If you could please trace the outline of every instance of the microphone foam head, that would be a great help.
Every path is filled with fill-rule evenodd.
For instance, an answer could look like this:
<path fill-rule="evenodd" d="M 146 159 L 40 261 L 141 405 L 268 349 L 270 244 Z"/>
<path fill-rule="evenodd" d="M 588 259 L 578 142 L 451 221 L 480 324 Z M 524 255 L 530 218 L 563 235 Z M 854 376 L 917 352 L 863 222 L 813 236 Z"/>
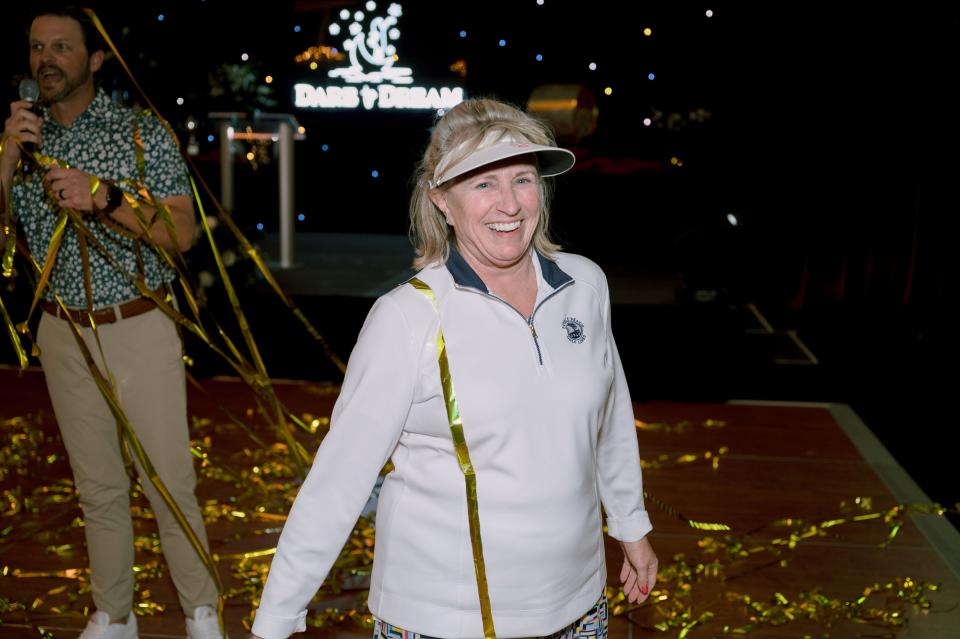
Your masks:
<path fill-rule="evenodd" d="M 40 90 L 38 82 L 31 78 L 24 78 L 19 85 L 19 95 L 21 100 L 28 101 L 32 103 L 36 102 L 40 94 Z"/>

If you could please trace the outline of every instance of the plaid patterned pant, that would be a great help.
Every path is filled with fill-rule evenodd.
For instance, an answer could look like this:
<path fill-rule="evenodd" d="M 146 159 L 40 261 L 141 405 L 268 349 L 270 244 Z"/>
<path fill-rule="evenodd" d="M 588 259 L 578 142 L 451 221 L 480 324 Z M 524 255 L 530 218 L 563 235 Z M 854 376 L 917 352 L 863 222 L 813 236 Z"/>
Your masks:
<path fill-rule="evenodd" d="M 601 596 L 596 605 L 583 616 L 566 627 L 558 631 L 538 639 L 608 639 L 608 604 L 605 596 Z M 373 639 L 440 639 L 405 630 L 375 618 Z"/>

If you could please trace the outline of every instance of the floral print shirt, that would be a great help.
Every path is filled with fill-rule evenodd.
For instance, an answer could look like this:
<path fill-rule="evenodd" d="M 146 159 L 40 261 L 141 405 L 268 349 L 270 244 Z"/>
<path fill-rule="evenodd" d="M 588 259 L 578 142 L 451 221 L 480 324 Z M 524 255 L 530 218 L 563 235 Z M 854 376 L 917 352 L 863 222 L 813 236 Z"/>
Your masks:
<path fill-rule="evenodd" d="M 39 110 L 43 117 L 41 153 L 101 178 L 117 181 L 120 188 L 134 194 L 134 188 L 121 182 L 126 179 L 141 182 L 137 169 L 134 127 L 139 129 L 144 149 L 144 184 L 156 200 L 191 193 L 186 167 L 174 142 L 158 117 L 139 115 L 129 108 L 115 105 L 103 91 L 99 90 L 90 105 L 69 127 L 62 126 L 51 117 L 48 110 Z M 87 218 L 85 222 L 92 233 L 114 259 L 104 256 L 91 240 L 87 242 L 92 284 L 93 308 L 100 308 L 125 302 L 141 296 L 130 279 L 137 276 L 138 268 L 133 239 L 122 236 L 95 219 Z M 55 201 L 43 190 L 42 171 L 38 170 L 25 180 L 16 179 L 12 191 L 12 204 L 24 230 L 31 253 L 40 264 L 44 263 L 60 211 Z M 50 284 L 68 307 L 87 308 L 83 269 L 77 233 L 68 222 L 50 279 Z M 149 287 L 155 289 L 174 278 L 175 274 L 145 242 L 140 242 L 144 278 Z M 48 289 L 43 296 L 53 301 L 53 296 Z"/>

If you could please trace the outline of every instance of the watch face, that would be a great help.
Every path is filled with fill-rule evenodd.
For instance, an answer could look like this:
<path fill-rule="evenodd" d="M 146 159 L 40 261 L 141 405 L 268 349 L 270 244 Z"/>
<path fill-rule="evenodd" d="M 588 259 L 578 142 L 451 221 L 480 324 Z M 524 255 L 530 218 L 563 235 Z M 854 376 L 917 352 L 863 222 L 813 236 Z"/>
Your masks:
<path fill-rule="evenodd" d="M 114 185 L 111 185 L 109 190 L 107 194 L 107 205 L 114 208 L 120 205 L 123 198 L 123 191 Z"/>

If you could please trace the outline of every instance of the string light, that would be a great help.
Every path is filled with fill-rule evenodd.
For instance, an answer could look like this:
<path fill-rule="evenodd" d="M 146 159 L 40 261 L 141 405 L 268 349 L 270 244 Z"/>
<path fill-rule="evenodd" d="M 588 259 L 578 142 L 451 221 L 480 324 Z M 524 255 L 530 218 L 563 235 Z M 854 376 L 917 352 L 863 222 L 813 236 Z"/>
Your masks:
<path fill-rule="evenodd" d="M 295 62 L 300 63 L 309 61 L 332 60 L 343 60 L 346 56 L 340 53 L 336 47 L 322 46 L 312 46 L 294 57 Z"/>
<path fill-rule="evenodd" d="M 613 89 L 612 91 L 612 87 L 606 87 L 604 90 L 604 94 L 608 96 L 612 95 Z"/>
<path fill-rule="evenodd" d="M 647 27 L 648 28 L 644 28 L 643 33 L 646 36 L 651 36 L 652 34 L 653 33 L 651 28 Z"/>
<path fill-rule="evenodd" d="M 450 66 L 450 70 L 455 73 L 459 74 L 462 78 L 466 78 L 467 72 L 467 68 L 465 59 L 459 59 Z"/>
<path fill-rule="evenodd" d="M 536 61 L 540 62 L 541 61 L 543 60 L 543 55 L 539 53 L 537 53 L 535 57 Z"/>
<path fill-rule="evenodd" d="M 589 70 L 594 71 L 597 69 L 597 65 L 595 62 L 591 62 L 588 66 Z"/>
<path fill-rule="evenodd" d="M 250 56 L 246 53 L 242 53 L 241 56 L 241 60 L 244 61 L 248 61 L 249 57 Z"/>
<path fill-rule="evenodd" d="M 265 78 L 265 83 L 270 84 L 273 82 L 273 76 L 269 75 L 268 74 Z"/>

